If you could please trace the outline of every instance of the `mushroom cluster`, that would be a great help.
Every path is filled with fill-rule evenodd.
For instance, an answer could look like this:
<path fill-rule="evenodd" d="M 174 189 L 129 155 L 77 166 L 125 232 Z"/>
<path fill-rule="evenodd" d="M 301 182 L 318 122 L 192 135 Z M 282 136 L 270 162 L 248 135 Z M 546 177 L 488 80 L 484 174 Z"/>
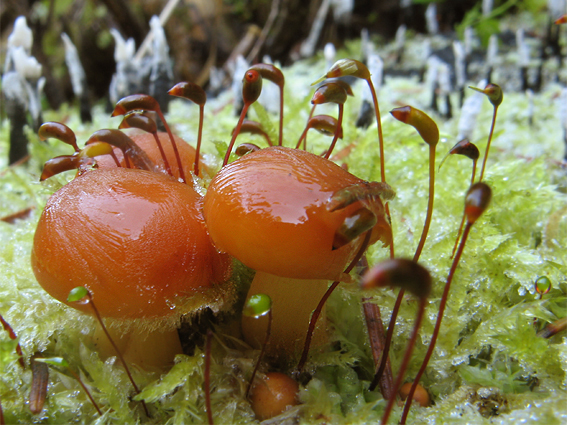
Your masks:
<path fill-rule="evenodd" d="M 149 351 L 148 345 L 168 354 L 158 361 L 130 356 L 142 369 L 171 360 L 181 350 L 176 328 L 184 316 L 196 310 L 239 307 L 236 293 L 269 296 L 271 305 L 269 316 L 240 318 L 241 332 L 230 329 L 250 346 L 263 349 L 248 385 L 257 419 L 264 420 L 303 400 L 296 381 L 286 377 L 286 401 L 281 404 L 264 401 L 263 390 L 276 398 L 279 391 L 271 389 L 273 373 L 303 371 L 310 345 L 322 346 L 328 339 L 324 304 L 338 284 L 359 281 L 353 267 L 365 268 L 362 258 L 367 247 L 377 242 L 390 249 L 392 260 L 377 265 L 361 279 L 364 287 L 356 295 L 365 302 L 361 319 L 366 319 L 377 372 L 369 390 L 379 384 L 386 400 L 382 423 L 389 420 L 417 341 L 421 322 L 430 319 L 425 313 L 431 288 L 431 276 L 419 263 L 433 213 L 435 150 L 440 137 L 436 124 L 424 112 L 408 106 L 390 111 L 396 120 L 412 125 L 429 145 L 430 192 L 424 227 L 413 261 L 394 258 L 394 242 L 388 203 L 396 194 L 385 180 L 383 144 L 378 105 L 374 106 L 377 116 L 381 182 L 365 181 L 333 162 L 333 148 L 342 134 L 343 107 L 351 88 L 336 77 L 354 77 L 371 82 L 368 70 L 359 61 L 343 60 L 333 65 L 312 98 L 313 110 L 299 141 L 291 143 L 283 137 L 280 119 L 279 145 L 274 147 L 259 123 L 244 120 L 245 111 L 259 98 L 263 78 L 279 84 L 283 104 L 283 75 L 267 64 L 255 65 L 245 73 L 243 89 L 245 108 L 236 126 L 221 169 L 214 175 L 199 153 L 200 140 L 195 150 L 170 132 L 160 133 L 148 112 L 155 112 L 164 120 L 156 101 L 145 95 L 129 96 L 119 102 L 113 115 L 126 115 L 119 130 L 98 130 L 80 150 L 70 129 L 48 122 L 40 131 L 40 137 L 55 137 L 73 146 L 75 154 L 49 160 L 42 178 L 70 169 L 78 169 L 77 177 L 51 196 L 37 226 L 31 263 L 38 282 L 55 298 L 87 313 L 88 306 L 66 302 L 70 290 L 78 286 L 86 287 L 104 317 L 126 324 L 131 333 L 121 330 L 121 346 L 128 352 Z M 403 392 L 408 399 L 402 419 L 404 423 L 437 338 L 448 295 L 448 290 L 472 225 L 488 205 L 490 188 L 483 184 L 467 195 L 465 214 L 467 221 L 448 279 L 432 341 L 418 377 Z M 398 308 L 403 307 L 405 289 L 419 300 L 418 315 L 394 384 L 388 360 Z M 401 289 L 386 336 L 372 327 L 373 287 L 397 286 Z M 299 148 L 310 127 L 334 138 L 329 148 L 320 156 Z M 194 86 L 184 82 L 169 93 L 195 101 L 200 106 L 199 140 L 201 136 L 203 104 L 207 98 Z M 247 131 L 266 136 L 269 146 L 263 149 L 249 143 L 235 150 L 237 158 L 230 156 L 238 135 Z M 234 287 L 238 279 L 231 275 L 231 264 L 242 263 L 256 273 L 249 287 Z M 211 359 L 211 335 L 207 334 L 205 396 L 216 389 L 208 376 L 216 364 Z M 323 103 L 338 103 L 339 119 L 324 115 L 313 116 L 314 108 Z M 246 362 L 234 362 L 234 383 L 249 379 Z M 381 358 L 374 345 L 381 337 L 385 343 Z M 205 408 L 210 419 L 213 415 L 210 397 Z M 314 361 L 302 379 L 318 368 Z"/>
<path fill-rule="evenodd" d="M 180 348 L 175 329 L 183 316 L 206 307 L 215 310 L 232 305 L 235 291 L 229 278 L 231 256 L 255 271 L 255 277 L 248 291 L 249 295 L 264 293 L 274 301 L 272 335 L 266 351 L 268 360 L 283 365 L 291 365 L 312 341 L 321 345 L 327 336 L 323 301 L 331 281 L 340 282 L 350 281 L 349 272 L 367 246 L 379 240 L 386 246 L 392 243 L 392 232 L 385 214 L 385 203 L 395 195 L 386 183 L 368 182 L 358 178 L 328 159 L 342 129 L 340 122 L 324 115 L 312 118 L 308 126 L 335 137 L 324 158 L 302 150 L 279 146 L 256 149 L 222 168 L 209 183 L 204 199 L 192 185 L 209 169 L 196 150 L 171 133 L 155 100 L 146 95 L 131 95 L 119 101 L 112 115 L 125 115 L 119 130 L 99 130 L 89 137 L 83 149 L 79 148 L 72 130 L 59 123 L 44 123 L 39 132 L 41 138 L 56 138 L 72 146 L 76 153 L 52 159 L 46 163 L 42 179 L 70 169 L 79 170 L 75 178 L 51 196 L 41 216 L 35 235 L 31 265 L 38 281 L 54 298 L 82 311 L 92 312 L 86 305 L 67 301 L 69 292 L 79 286 L 85 287 L 102 316 L 129 325 L 115 335 L 126 358 L 146 368 L 170 362 Z M 249 107 L 259 97 L 263 77 L 271 79 L 283 89 L 283 74 L 272 65 L 260 64 L 245 73 L 243 95 Z M 266 333 L 266 321 L 242 317 L 242 335 L 249 344 L 258 348 Z M 317 91 L 313 102 L 319 104 L 345 97 L 350 88 L 344 83 L 330 83 L 333 89 Z M 188 83 L 180 83 L 169 93 L 197 101 L 202 108 L 206 99 L 200 89 Z M 164 122 L 168 134 L 159 132 L 149 112 L 156 112 Z M 242 115 L 225 158 L 227 162 L 231 147 L 242 128 Z M 147 346 L 170 348 L 160 356 Z M 314 333 L 312 315 L 322 316 Z M 103 342 L 97 342 L 104 353 Z"/>

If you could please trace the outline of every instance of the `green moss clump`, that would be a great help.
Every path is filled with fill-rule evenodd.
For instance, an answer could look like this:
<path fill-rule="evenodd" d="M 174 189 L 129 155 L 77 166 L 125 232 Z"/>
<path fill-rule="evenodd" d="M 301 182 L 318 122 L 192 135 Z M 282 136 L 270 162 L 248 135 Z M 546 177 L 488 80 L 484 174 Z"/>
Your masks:
<path fill-rule="evenodd" d="M 492 187 L 494 196 L 490 207 L 473 228 L 454 280 L 439 340 L 423 381 L 436 404 L 428 408 L 412 408 L 410 423 L 493 423 L 495 413 L 499 424 L 526 422 L 561 423 L 565 418 L 567 343 L 564 333 L 546 340 L 536 335 L 541 327 L 565 316 L 567 305 L 567 218 L 564 170 L 557 166 L 562 154 L 562 137 L 552 101 L 558 88 L 552 85 L 535 97 L 537 115 L 533 127 L 522 117 L 527 104 L 523 94 L 506 93 L 499 114 L 485 181 Z M 203 353 L 197 348 L 193 355 L 179 355 L 170 371 L 162 375 L 134 370 L 143 392 L 134 397 L 130 385 L 114 358 L 103 362 L 88 341 L 95 321 L 51 299 L 35 281 L 29 262 L 35 226 L 48 196 L 72 177 L 72 173 L 37 184 L 40 164 L 51 156 L 69 153 L 69 147 L 55 142 L 43 143 L 30 133 L 32 160 L 27 166 L 0 169 L 0 217 L 32 206 L 30 216 L 13 224 L 0 222 L 0 311 L 18 334 L 27 361 L 36 351 L 62 356 L 82 375 L 105 412 L 100 418 L 74 379 L 61 372 L 51 371 L 48 397 L 44 411 L 35 417 L 25 407 L 31 380 L 30 370 L 22 371 L 16 361 L 13 341 L 0 331 L 0 395 L 7 423 L 147 423 L 137 400 L 147 401 L 155 423 L 180 424 L 204 422 Z M 307 368 L 314 377 L 303 385 L 299 396 L 302 403 L 283 415 L 305 423 L 377 423 L 386 404 L 378 393 L 367 391 L 374 368 L 361 307 L 361 293 L 352 285 L 343 285 L 329 299 L 328 312 L 332 338 L 326 350 L 312 353 Z M 380 93 L 386 154 L 386 178 L 398 195 L 390 204 L 397 256 L 412 257 L 421 233 L 427 199 L 428 149 L 413 129 L 392 119 L 386 112 L 403 102 L 425 109 L 428 95 L 418 87 L 416 79 L 389 78 Z M 421 259 L 434 278 L 434 288 L 412 362 L 406 376 L 415 376 L 430 339 L 443 286 L 451 263 L 450 257 L 470 178 L 471 162 L 461 157 L 450 157 L 438 174 L 432 228 Z M 257 353 L 234 338 L 232 325 L 218 326 L 213 351 L 211 403 L 217 423 L 254 423 L 253 413 L 244 395 Z M 366 180 L 379 180 L 380 172 L 375 124 L 365 131 L 354 126 L 360 103 L 360 84 L 354 86 L 356 96 L 345 104 L 344 139 L 338 143 L 335 155 L 348 165 L 350 172 Z M 324 71 L 321 59 L 317 58 L 287 68 L 285 146 L 295 145 L 309 114 L 310 84 Z M 225 94 L 208 105 L 204 133 L 206 161 L 217 170 L 236 119 Z M 410 296 L 403 303 L 395 334 L 391 359 L 394 372 L 398 368 L 418 306 Z M 182 101 L 172 101 L 169 120 L 176 132 L 189 141 L 195 141 L 197 108 Z M 76 130 L 80 143 L 95 129 L 116 126 L 97 107 L 93 127 L 82 127 L 74 113 L 68 125 Z M 441 138 L 436 165 L 454 143 L 458 120 L 440 121 Z M 484 150 L 493 108 L 487 100 L 480 115 L 474 141 Z M 397 295 L 390 289 L 372 293 L 386 323 Z M 277 118 L 256 105 L 253 111 L 275 140 Z M 326 149 L 330 139 L 315 132 L 308 132 L 308 149 L 318 153 Z M 553 284 L 551 291 L 540 300 L 534 289 L 535 280 L 545 274 Z M 390 256 L 387 248 L 374 245 L 367 253 L 372 265 Z M 0 158 L 7 152 L 7 126 L 0 127 Z M 237 140 L 264 143 L 256 136 L 241 136 Z M 64 112 L 46 114 L 46 119 L 56 120 Z M 334 106 L 316 112 L 337 114 Z M 395 408 L 391 423 L 395 423 L 401 411 Z M 496 401 L 505 407 L 494 410 Z"/>

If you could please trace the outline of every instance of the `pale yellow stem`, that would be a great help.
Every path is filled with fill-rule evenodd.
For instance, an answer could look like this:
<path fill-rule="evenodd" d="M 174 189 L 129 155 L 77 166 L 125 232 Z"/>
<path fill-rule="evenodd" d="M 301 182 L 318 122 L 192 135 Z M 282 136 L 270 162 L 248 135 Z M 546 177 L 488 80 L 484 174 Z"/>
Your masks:
<path fill-rule="evenodd" d="M 168 370 L 173 364 L 175 355 L 183 353 L 178 334 L 176 329 L 164 330 L 156 330 L 150 331 L 139 329 L 133 329 L 125 333 L 113 327 L 108 327 L 108 331 L 122 354 L 126 362 L 130 365 L 136 365 L 140 368 L 146 371 L 153 371 L 162 372 Z M 93 337 L 95 348 L 102 359 L 116 355 L 115 351 L 102 329 L 98 324 Z"/>
<path fill-rule="evenodd" d="M 281 363 L 289 363 L 301 354 L 312 313 L 325 293 L 328 287 L 328 280 L 310 280 L 283 278 L 262 272 L 257 272 L 249 290 L 248 297 L 257 294 L 265 294 L 271 297 L 272 303 L 273 320 L 270 340 L 266 349 L 266 356 Z M 242 330 L 245 341 L 255 348 L 260 348 L 264 340 L 268 322 L 268 315 L 257 319 L 246 317 L 242 317 Z M 316 347 L 321 345 L 327 340 L 325 308 L 323 310 L 312 340 Z"/>

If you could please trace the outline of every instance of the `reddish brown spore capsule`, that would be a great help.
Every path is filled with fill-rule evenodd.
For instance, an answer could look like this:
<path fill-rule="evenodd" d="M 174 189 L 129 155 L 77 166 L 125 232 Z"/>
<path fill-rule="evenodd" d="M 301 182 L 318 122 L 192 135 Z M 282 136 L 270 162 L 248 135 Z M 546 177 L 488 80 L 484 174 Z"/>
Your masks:
<path fill-rule="evenodd" d="M 480 182 L 472 185 L 467 194 L 465 200 L 465 212 L 468 222 L 472 224 L 481 216 L 488 206 L 491 200 L 492 192 L 489 186 L 484 183 Z"/>

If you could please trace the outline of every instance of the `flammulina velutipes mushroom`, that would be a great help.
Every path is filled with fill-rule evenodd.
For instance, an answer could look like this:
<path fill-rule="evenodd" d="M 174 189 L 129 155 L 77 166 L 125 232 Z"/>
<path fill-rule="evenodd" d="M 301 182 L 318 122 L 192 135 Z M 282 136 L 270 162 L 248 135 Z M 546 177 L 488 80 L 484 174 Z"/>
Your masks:
<path fill-rule="evenodd" d="M 182 152 L 188 148 L 168 130 L 168 136 L 158 133 L 143 111 L 160 109 L 148 95 L 134 95 L 119 101 L 114 115 L 126 114 L 122 128 L 134 126 L 146 130 L 147 136 L 139 143 L 117 130 L 101 130 L 90 137 L 84 149 L 79 149 L 71 131 L 56 123 L 47 123 L 40 132 L 41 137 L 55 137 L 73 146 L 75 154 L 46 163 L 45 177 L 73 168 L 79 169 L 77 177 L 52 196 L 40 220 L 35 238 L 32 262 L 38 281 L 54 297 L 64 302 L 70 289 L 77 286 L 87 286 L 103 315 L 134 320 L 138 316 L 173 324 L 194 305 L 218 308 L 218 304 L 229 303 L 233 295 L 230 284 L 224 284 L 229 274 L 229 255 L 257 272 L 248 294 L 268 294 L 273 302 L 273 324 L 266 357 L 282 367 L 293 365 L 301 355 L 300 368 L 304 365 L 311 341 L 325 342 L 324 302 L 338 283 L 354 281 L 350 273 L 362 256 L 367 246 L 379 240 L 386 247 L 394 243 L 387 205 L 396 193 L 386 182 L 369 182 L 356 177 L 330 160 L 332 148 L 327 149 L 324 157 L 282 145 L 253 150 L 229 164 L 230 151 L 242 127 L 243 115 L 239 120 L 222 168 L 213 178 L 203 198 L 193 188 L 190 176 L 205 167 L 196 152 L 188 165 Z M 278 75 L 277 81 L 283 88 L 283 80 L 270 66 L 250 68 L 245 75 L 243 93 L 247 107 L 256 101 L 261 90 L 262 76 Z M 318 88 L 312 103 L 337 102 L 340 116 L 347 92 L 342 85 L 329 81 L 330 89 Z M 343 133 L 341 121 L 317 116 L 310 119 L 308 127 L 333 135 L 332 147 Z M 257 345 L 264 341 L 266 322 L 243 318 L 243 335 L 248 344 Z M 342 60 L 333 69 L 332 76 L 353 76 L 366 79 L 364 65 L 356 61 Z M 198 93 L 192 85 L 184 89 L 171 90 L 174 95 Z M 165 319 L 172 309 L 179 313 L 174 319 Z M 419 127 L 426 118 L 412 124 L 422 133 Z M 198 94 L 199 105 L 203 107 L 204 99 Z M 320 326 L 313 336 L 317 317 Z M 390 399 L 389 410 L 393 407 L 394 393 Z M 157 143 L 151 148 L 146 144 L 153 140 Z M 420 301 L 424 305 L 428 289 Z M 386 175 L 382 160 L 381 175 Z M 122 288 L 110 286 L 117 281 Z M 425 234 L 419 246 L 425 244 Z"/>

